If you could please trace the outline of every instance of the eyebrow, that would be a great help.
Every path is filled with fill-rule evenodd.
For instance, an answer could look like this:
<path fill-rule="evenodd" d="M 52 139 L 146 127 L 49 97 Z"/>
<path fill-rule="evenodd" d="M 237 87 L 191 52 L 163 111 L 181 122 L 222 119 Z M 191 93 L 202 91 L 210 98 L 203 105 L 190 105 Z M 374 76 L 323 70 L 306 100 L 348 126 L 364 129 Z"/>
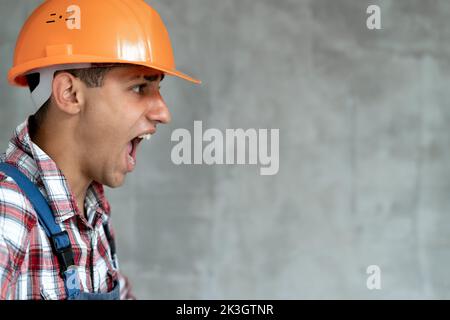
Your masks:
<path fill-rule="evenodd" d="M 161 73 L 162 74 L 158 74 L 152 75 L 144 76 L 142 77 L 147 81 L 152 82 L 157 81 L 161 76 L 160 83 L 165 78 L 165 74 Z M 131 77 L 130 80 L 131 81 L 138 79 L 139 79 L 143 76 L 142 75 L 138 75 Z"/>
<path fill-rule="evenodd" d="M 144 76 L 144 79 L 151 82 L 156 81 L 160 78 L 160 82 L 164 80 L 165 76 L 165 74 L 155 74 L 157 75 L 148 76 Z"/>

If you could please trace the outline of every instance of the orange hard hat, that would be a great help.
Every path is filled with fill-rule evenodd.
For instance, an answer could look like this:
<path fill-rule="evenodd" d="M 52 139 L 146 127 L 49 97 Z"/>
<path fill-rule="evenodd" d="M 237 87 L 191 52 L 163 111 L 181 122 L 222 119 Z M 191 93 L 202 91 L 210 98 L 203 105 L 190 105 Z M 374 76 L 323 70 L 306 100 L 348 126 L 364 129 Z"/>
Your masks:
<path fill-rule="evenodd" d="M 58 65 L 65 65 L 91 63 L 119 63 L 139 65 L 155 69 L 167 74 L 176 76 L 195 83 L 201 82 L 177 70 L 176 69 L 172 48 L 168 32 L 159 14 L 143 0 L 47 0 L 34 11 L 25 23 L 18 38 L 15 51 L 13 65 L 8 74 L 8 79 L 11 84 L 21 86 L 27 86 L 26 75 L 43 68 L 54 67 Z"/>

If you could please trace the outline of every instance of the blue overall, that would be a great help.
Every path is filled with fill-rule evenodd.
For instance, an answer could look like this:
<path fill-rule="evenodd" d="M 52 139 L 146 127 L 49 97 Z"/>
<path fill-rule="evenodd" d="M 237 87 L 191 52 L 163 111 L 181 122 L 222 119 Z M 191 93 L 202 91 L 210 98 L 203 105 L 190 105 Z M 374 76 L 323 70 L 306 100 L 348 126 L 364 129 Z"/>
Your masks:
<path fill-rule="evenodd" d="M 44 229 L 49 238 L 56 256 L 57 256 L 60 267 L 60 273 L 64 281 L 66 294 L 68 300 L 120 300 L 120 284 L 116 282 L 113 291 L 106 293 L 89 293 L 80 291 L 80 283 L 77 269 L 74 265 L 74 257 L 69 237 L 66 231 L 62 231 L 58 224 L 56 224 L 53 214 L 47 202 L 36 186 L 21 172 L 13 165 L 5 163 L 0 163 L 0 171 L 15 180 L 15 181 L 32 204 L 38 216 L 39 222 Z M 113 258 L 115 254 L 115 246 L 113 241 L 107 223 L 103 226 L 110 245 Z"/>

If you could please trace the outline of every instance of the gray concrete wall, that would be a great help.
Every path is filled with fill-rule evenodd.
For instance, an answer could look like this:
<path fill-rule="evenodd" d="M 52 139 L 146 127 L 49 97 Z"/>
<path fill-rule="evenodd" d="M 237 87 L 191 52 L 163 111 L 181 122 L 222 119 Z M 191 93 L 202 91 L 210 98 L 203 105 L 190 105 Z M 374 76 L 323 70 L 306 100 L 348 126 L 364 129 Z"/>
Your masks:
<path fill-rule="evenodd" d="M 418 0 L 156 0 L 151 2 L 164 18 L 170 31 L 179 68 L 200 77 L 204 83 L 199 87 L 171 78 L 164 82 L 162 92 L 172 111 L 173 123 L 160 130 L 152 142 L 141 149 L 137 169 L 120 189 L 108 190 L 117 231 L 122 269 L 129 275 L 139 298 L 221 299 L 236 298 L 262 299 L 277 298 L 450 298 L 450 217 L 450 107 L 450 3 L 445 0 L 424 1 Z M 260 176 L 257 166 L 176 166 L 170 161 L 171 133 L 176 128 L 193 129 L 193 120 L 203 120 L 205 128 L 280 128 L 280 172 L 274 176 Z M 23 21 L 39 1 L 33 0 L 0 0 L 0 88 L 2 105 L 0 111 L 0 145 L 5 148 L 12 131 L 32 110 L 27 91 L 8 88 L 5 77 L 11 62 L 15 39 Z M 382 30 L 371 31 L 366 28 L 366 9 L 370 3 L 381 5 Z M 381 268 L 382 290 L 368 290 L 366 268 L 373 263 Z"/>

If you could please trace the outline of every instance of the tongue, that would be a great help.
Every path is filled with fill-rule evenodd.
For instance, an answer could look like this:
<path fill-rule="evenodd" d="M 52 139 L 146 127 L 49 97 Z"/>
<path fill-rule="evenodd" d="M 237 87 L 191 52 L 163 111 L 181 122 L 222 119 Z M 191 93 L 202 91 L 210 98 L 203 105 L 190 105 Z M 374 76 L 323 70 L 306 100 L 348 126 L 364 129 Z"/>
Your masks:
<path fill-rule="evenodd" d="M 132 142 L 129 142 L 128 145 L 128 154 L 130 154 L 131 155 L 133 147 Z"/>

